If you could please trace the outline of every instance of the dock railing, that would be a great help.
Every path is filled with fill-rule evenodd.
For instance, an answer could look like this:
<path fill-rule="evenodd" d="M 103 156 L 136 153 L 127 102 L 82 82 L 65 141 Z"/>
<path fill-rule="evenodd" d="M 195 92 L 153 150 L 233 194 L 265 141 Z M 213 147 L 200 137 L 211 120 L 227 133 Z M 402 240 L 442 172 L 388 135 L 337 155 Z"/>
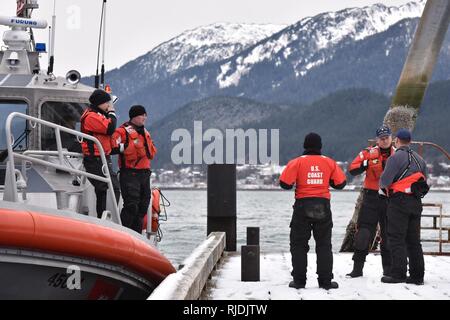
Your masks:
<path fill-rule="evenodd" d="M 428 213 L 422 214 L 422 218 L 432 218 L 432 226 L 421 226 L 421 230 L 436 231 L 438 232 L 438 238 L 431 238 L 421 239 L 421 242 L 428 243 L 437 243 L 438 247 L 438 251 L 431 251 L 425 252 L 426 254 L 437 255 L 450 255 L 450 252 L 444 250 L 443 246 L 446 244 L 450 244 L 450 224 L 444 224 L 444 219 L 450 219 L 450 215 L 443 214 L 443 205 L 434 203 L 423 203 L 423 207 L 428 207 L 435 208 L 439 209 L 439 213 Z M 446 234 L 446 239 L 444 239 L 444 231 Z"/>

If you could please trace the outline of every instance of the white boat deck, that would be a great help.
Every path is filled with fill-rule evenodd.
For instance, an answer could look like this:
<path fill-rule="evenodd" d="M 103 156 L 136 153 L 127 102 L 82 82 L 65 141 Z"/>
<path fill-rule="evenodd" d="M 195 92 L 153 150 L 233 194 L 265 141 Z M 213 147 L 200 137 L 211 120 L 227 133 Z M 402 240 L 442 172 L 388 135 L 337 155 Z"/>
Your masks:
<path fill-rule="evenodd" d="M 230 254 L 224 257 L 218 269 L 213 275 L 203 298 L 214 300 L 330 300 L 429 300 L 450 300 L 450 257 L 440 256 L 425 256 L 425 284 L 421 286 L 406 284 L 385 284 L 380 282 L 382 274 L 381 261 L 379 254 L 370 254 L 367 258 L 363 277 L 354 279 L 346 279 L 345 274 L 351 271 L 353 264 L 352 255 L 346 253 L 334 254 L 334 266 L 333 270 L 335 279 L 339 284 L 339 289 L 326 291 L 318 287 L 316 273 L 316 254 L 308 254 L 308 278 L 306 288 L 297 290 L 288 287 L 288 283 L 292 280 L 290 273 L 292 269 L 290 253 L 272 254 L 266 254 L 262 253 L 260 263 L 260 282 L 241 282 L 241 260 L 240 255 Z"/>

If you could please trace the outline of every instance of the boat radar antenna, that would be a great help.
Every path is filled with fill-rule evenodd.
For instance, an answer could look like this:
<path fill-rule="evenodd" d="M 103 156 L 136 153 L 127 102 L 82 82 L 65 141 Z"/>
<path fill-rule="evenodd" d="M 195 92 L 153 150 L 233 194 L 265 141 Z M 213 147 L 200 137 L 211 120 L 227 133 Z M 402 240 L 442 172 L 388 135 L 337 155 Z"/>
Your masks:
<path fill-rule="evenodd" d="M 106 36 L 106 12 L 107 0 L 102 0 L 102 8 L 100 24 L 99 38 L 98 45 L 97 60 L 97 64 L 95 80 L 94 84 L 95 88 L 101 88 L 105 88 L 105 77 L 104 79 L 105 71 L 105 58 Z M 102 50 L 102 57 L 101 76 L 99 76 L 100 53 Z M 101 51 L 102 39 L 103 41 L 103 46 Z"/>
<path fill-rule="evenodd" d="M 39 8 L 37 0 L 17 0 L 17 7 L 16 16 L 0 16 L 0 25 L 10 27 L 10 30 L 4 32 L 3 41 L 8 49 L 4 51 L 4 56 L 8 58 L 3 60 L 0 65 L 0 71 L 3 73 L 17 73 L 26 74 L 38 72 L 40 70 L 31 70 L 27 63 L 19 63 L 23 60 L 25 61 L 29 59 L 30 54 L 36 51 L 34 43 L 33 33 L 32 29 L 45 29 L 48 25 L 46 20 L 38 19 L 32 19 L 31 14 L 33 10 Z"/>

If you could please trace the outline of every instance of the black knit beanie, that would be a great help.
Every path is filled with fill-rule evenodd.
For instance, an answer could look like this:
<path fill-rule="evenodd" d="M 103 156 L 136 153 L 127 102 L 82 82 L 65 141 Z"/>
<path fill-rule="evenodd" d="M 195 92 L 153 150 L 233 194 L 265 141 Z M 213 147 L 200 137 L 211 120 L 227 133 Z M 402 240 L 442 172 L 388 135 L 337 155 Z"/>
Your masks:
<path fill-rule="evenodd" d="M 141 105 L 135 105 L 130 108 L 129 113 L 130 120 L 134 118 L 135 117 L 145 114 L 147 114 L 145 107 L 144 107 Z"/>
<path fill-rule="evenodd" d="M 304 149 L 307 150 L 315 150 L 320 151 L 322 148 L 322 141 L 320 135 L 319 135 L 315 133 L 309 133 L 305 138 L 304 145 Z"/>
<path fill-rule="evenodd" d="M 97 107 L 102 104 L 108 102 L 112 100 L 110 95 L 106 92 L 104 90 L 98 89 L 97 88 L 92 94 L 89 99 L 90 103 L 95 107 Z"/>

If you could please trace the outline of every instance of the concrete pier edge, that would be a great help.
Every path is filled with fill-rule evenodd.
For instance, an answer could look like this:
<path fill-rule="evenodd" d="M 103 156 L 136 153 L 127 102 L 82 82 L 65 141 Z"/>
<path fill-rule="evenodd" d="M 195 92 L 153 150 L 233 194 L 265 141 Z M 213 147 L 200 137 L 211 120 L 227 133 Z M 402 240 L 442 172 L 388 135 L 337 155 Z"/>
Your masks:
<path fill-rule="evenodd" d="M 226 237 L 224 232 L 212 232 L 204 242 L 200 244 L 182 264 L 183 267 L 177 272 L 168 276 L 153 292 L 147 300 L 198 300 L 214 268 L 222 256 L 226 245 Z"/>

